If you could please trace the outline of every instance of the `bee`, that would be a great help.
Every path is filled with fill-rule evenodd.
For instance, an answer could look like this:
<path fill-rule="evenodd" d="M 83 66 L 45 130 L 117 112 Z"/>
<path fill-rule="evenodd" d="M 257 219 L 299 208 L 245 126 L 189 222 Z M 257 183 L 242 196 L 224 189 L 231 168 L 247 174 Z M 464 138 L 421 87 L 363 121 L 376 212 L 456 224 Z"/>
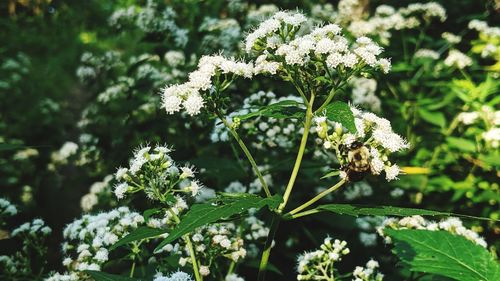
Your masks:
<path fill-rule="evenodd" d="M 347 164 L 342 166 L 341 169 L 346 172 L 347 176 L 347 180 L 351 182 L 357 182 L 362 180 L 370 171 L 370 153 L 369 146 L 365 145 L 362 142 L 356 141 L 351 144 L 347 146 L 343 144 L 340 149 L 342 155 L 347 158 Z"/>

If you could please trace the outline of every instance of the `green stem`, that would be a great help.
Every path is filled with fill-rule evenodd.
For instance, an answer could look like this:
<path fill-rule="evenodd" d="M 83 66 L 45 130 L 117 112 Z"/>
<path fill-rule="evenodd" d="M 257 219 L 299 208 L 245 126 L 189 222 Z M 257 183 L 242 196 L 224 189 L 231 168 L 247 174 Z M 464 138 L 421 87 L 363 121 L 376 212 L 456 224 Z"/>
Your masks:
<path fill-rule="evenodd" d="M 335 87 L 330 90 L 329 94 L 324 102 L 315 112 L 322 112 L 326 106 L 328 106 L 331 101 L 334 97 L 336 92 Z"/>
<path fill-rule="evenodd" d="M 310 200 L 296 208 L 289 212 L 287 215 L 293 215 L 299 212 L 313 204 L 325 196 L 341 187 L 346 181 L 345 179 L 341 179 L 340 181 L 328 189 L 323 191 Z"/>
<path fill-rule="evenodd" d="M 196 257 L 194 249 L 189 236 L 188 234 L 187 234 L 183 236 L 183 238 L 188 248 L 188 249 L 193 267 L 193 271 L 195 276 L 195 280 L 198 281 L 203 281 L 203 279 L 200 274 Z M 169 211 L 172 216 L 177 224 L 181 221 L 180 220 L 179 218 L 171 208 L 168 208 Z"/>
<path fill-rule="evenodd" d="M 135 267 L 136 266 L 135 257 L 134 258 L 130 272 L 129 276 L 131 279 L 134 275 Z"/>
<path fill-rule="evenodd" d="M 295 219 L 306 216 L 314 214 L 321 212 L 321 210 L 315 209 L 312 209 L 292 215 L 288 214 L 285 216 L 284 217 L 285 220 L 290 220 Z"/>
<path fill-rule="evenodd" d="M 216 112 L 216 113 L 219 118 L 230 132 L 237 142 L 246 156 L 250 163 L 254 171 L 258 177 L 261 184 L 265 192 L 267 197 L 271 197 L 272 196 L 270 192 L 269 188 L 260 171 L 258 168 L 256 163 L 253 157 L 247 147 L 238 134 L 231 126 L 220 112 Z"/>
<path fill-rule="evenodd" d="M 305 122 L 304 126 L 304 130 L 299 149 L 293 169 L 283 197 L 283 201 L 278 208 L 278 212 L 281 213 L 286 206 L 292 190 L 294 186 L 297 175 L 300 168 L 301 162 L 304 154 L 313 116 L 312 108 L 314 101 L 315 96 L 312 92 L 310 99 L 306 112 Z"/>
<path fill-rule="evenodd" d="M 265 279 L 266 272 L 273 241 L 280 223 L 280 218 L 278 214 L 274 214 L 271 224 L 270 229 L 269 235 L 268 235 L 262 255 L 259 267 L 258 277 L 257 280 L 260 281 L 264 281 Z"/>

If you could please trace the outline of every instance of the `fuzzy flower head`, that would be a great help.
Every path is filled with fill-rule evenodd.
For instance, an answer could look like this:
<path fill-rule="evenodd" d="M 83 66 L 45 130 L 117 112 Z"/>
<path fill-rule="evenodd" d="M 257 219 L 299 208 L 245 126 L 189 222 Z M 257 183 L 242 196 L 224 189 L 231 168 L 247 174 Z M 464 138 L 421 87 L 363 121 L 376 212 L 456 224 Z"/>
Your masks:
<path fill-rule="evenodd" d="M 475 232 L 465 227 L 460 219 L 454 217 L 450 217 L 439 222 L 429 221 L 420 216 L 416 215 L 415 216 L 405 217 L 400 219 L 390 218 L 386 219 L 377 229 L 378 234 L 384 238 L 386 243 L 392 243 L 391 238 L 384 233 L 384 229 L 388 228 L 391 229 L 420 229 L 434 231 L 444 230 L 456 235 L 462 236 L 480 246 L 487 248 L 487 242 Z"/>
<path fill-rule="evenodd" d="M 163 90 L 162 97 L 162 106 L 169 115 L 181 111 L 182 108 L 191 116 L 197 115 L 206 104 L 207 95 L 210 95 L 214 86 L 218 87 L 222 85 L 213 85 L 213 78 L 217 76 L 217 82 L 219 77 L 231 79 L 235 76 L 241 76 L 247 78 L 252 78 L 254 71 L 253 64 L 241 62 L 218 55 L 204 56 L 200 59 L 197 70 L 189 74 L 189 81 L 183 84 L 178 84 L 166 86 Z"/>
<path fill-rule="evenodd" d="M 193 196 L 197 196 L 202 188 L 202 184 L 194 178 L 195 174 L 195 168 L 191 166 L 178 167 L 174 161 L 170 156 L 171 149 L 165 146 L 158 145 L 154 147 L 146 146 L 136 149 L 130 163 L 129 168 L 120 168 L 115 175 L 117 182 L 114 189 L 114 193 L 118 199 L 123 199 L 128 194 L 140 191 L 144 191 L 149 199 L 164 202 L 173 202 L 176 194 L 181 193 L 187 194 Z M 147 178 L 147 182 L 143 181 Z"/>
<path fill-rule="evenodd" d="M 350 252 L 349 248 L 347 248 L 347 242 L 327 237 L 319 249 L 311 252 L 307 252 L 299 256 L 297 262 L 298 262 L 297 269 L 298 273 L 297 280 L 329 280 L 329 275 L 324 275 L 329 273 L 329 269 L 334 269 L 334 264 L 339 261 L 341 261 L 343 256 L 349 254 Z"/>
<path fill-rule="evenodd" d="M 394 153 L 407 149 L 409 145 L 404 138 L 393 132 L 389 121 L 374 114 L 369 112 L 364 112 L 356 108 L 350 107 L 355 119 L 356 133 L 348 132 L 338 123 L 330 121 L 324 116 L 315 117 L 316 129 L 318 140 L 325 149 L 334 151 L 337 157 L 345 178 L 350 181 L 359 181 L 367 174 L 379 175 L 384 172 L 388 181 L 395 180 L 401 171 L 398 165 L 394 164 L 389 161 L 389 156 Z"/>
<path fill-rule="evenodd" d="M 378 262 L 372 259 L 366 263 L 365 267 L 357 266 L 353 272 L 353 276 L 355 281 L 382 281 L 384 277 L 383 273 L 378 272 L 379 264 Z"/>
<path fill-rule="evenodd" d="M 71 275 L 73 272 L 81 277 L 75 280 L 84 279 L 82 274 L 78 271 L 91 270 L 100 270 L 102 265 L 109 261 L 109 248 L 120 239 L 138 227 L 143 225 L 145 221 L 143 217 L 139 214 L 131 211 L 126 207 L 120 207 L 116 209 L 94 215 L 87 214 L 67 225 L 63 231 L 64 241 L 62 251 L 64 256 L 63 265 Z M 62 279 L 65 280 L 73 280 L 71 279 Z"/>

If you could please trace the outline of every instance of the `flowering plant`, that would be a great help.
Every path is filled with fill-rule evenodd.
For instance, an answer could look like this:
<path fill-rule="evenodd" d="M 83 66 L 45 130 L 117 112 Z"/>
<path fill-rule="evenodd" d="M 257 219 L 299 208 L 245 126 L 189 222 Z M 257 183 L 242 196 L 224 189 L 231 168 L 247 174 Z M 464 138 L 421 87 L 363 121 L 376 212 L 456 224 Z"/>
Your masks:
<path fill-rule="evenodd" d="M 469 21 L 467 34 L 446 26 L 448 11 L 436 2 L 395 7 L 383 5 L 369 9 L 368 1 L 342 0 L 339 5 L 302 3 L 300 10 L 281 10 L 275 5 L 256 5 L 237 0 L 200 3 L 149 0 L 119 3 L 106 22 L 117 37 L 101 42 L 102 33 L 83 32 L 79 37 L 93 52 L 84 52 L 75 72 L 89 101 L 79 105 L 71 141 L 60 136 L 54 149 L 27 147 L 0 155 L 6 186 L 23 185 L 19 204 L 28 210 L 42 196 L 58 198 L 67 192 L 78 198 L 83 214 L 71 214 L 71 221 L 63 230 L 58 265 L 49 264 L 58 251 L 48 251 L 45 243 L 55 244 L 51 229 L 40 218 L 17 227 L 17 209 L 11 202 L 0 198 L 0 241 L 14 241 L 0 257 L 0 277 L 8 279 L 85 280 L 223 281 L 266 280 L 425 280 L 433 278 L 449 278 L 459 280 L 499 280 L 500 268 L 495 258 L 498 227 L 498 124 L 497 97 L 498 29 L 480 20 Z M 6 78 L 1 88 L 18 88 L 31 63 L 20 54 L 0 67 Z M 58 193 L 40 193 L 41 184 L 49 185 L 36 169 L 42 170 Z M 19 147 L 24 143 L 9 133 L 5 139 Z M 58 104 L 47 102 L 47 108 L 61 110 Z M 79 180 L 83 174 L 95 183 Z M 22 176 L 25 171 L 37 176 Z"/>

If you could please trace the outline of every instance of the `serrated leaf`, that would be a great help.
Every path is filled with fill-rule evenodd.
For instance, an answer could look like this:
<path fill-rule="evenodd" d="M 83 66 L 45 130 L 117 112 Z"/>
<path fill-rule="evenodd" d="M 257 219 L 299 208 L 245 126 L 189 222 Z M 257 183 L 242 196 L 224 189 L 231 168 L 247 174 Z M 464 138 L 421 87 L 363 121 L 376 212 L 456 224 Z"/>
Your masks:
<path fill-rule="evenodd" d="M 446 119 L 443 113 L 442 112 L 432 111 L 428 111 L 424 109 L 421 108 L 417 110 L 421 118 L 425 121 L 431 124 L 433 124 L 439 127 L 444 128 L 446 125 Z"/>
<path fill-rule="evenodd" d="M 136 229 L 118 241 L 110 247 L 110 250 L 116 249 L 116 248 L 129 243 L 140 240 L 148 238 L 153 238 L 168 232 L 168 230 L 162 229 L 152 228 L 143 226 Z"/>
<path fill-rule="evenodd" d="M 268 105 L 264 106 L 260 108 L 256 111 L 243 115 L 237 116 L 239 119 L 244 120 L 251 118 L 260 116 L 269 117 L 280 119 L 294 118 L 298 119 L 302 118 L 305 114 L 305 110 L 302 104 L 294 100 L 284 100 Z"/>
<path fill-rule="evenodd" d="M 360 215 L 373 216 L 411 216 L 415 215 L 428 216 L 454 216 L 484 220 L 492 220 L 487 218 L 464 215 L 452 213 L 430 210 L 414 208 L 407 208 L 381 205 L 381 206 L 360 205 L 356 204 L 327 204 L 325 205 L 319 205 L 316 209 L 335 213 L 343 215 L 348 215 L 356 217 Z"/>
<path fill-rule="evenodd" d="M 463 138 L 449 137 L 447 137 L 446 140 L 447 142 L 450 146 L 462 151 L 469 152 L 475 152 L 476 150 L 476 146 L 474 142 Z"/>
<path fill-rule="evenodd" d="M 234 215 L 241 214 L 253 208 L 258 209 L 267 206 L 271 209 L 277 208 L 283 199 L 278 195 L 266 198 L 250 194 L 234 194 L 230 197 L 217 198 L 206 203 L 193 205 L 189 211 L 181 218 L 181 222 L 170 232 L 168 237 L 159 244 L 155 250 L 156 251 L 171 242 L 201 226 L 209 224 L 218 221 L 222 219 L 226 219 Z"/>
<path fill-rule="evenodd" d="M 348 104 L 340 101 L 337 101 L 330 104 L 325 108 L 326 116 L 328 120 L 340 123 L 352 133 L 356 133 L 357 132 L 354 120 L 354 116 Z"/>
<path fill-rule="evenodd" d="M 97 271 L 85 270 L 84 272 L 89 275 L 96 281 L 134 281 L 139 279 L 137 279 L 124 276 L 106 273 L 101 271 Z"/>
<path fill-rule="evenodd" d="M 385 229 L 384 233 L 390 236 L 394 242 L 394 248 L 393 252 L 400 258 L 403 263 L 409 266 L 411 271 L 415 271 L 440 275 L 462 281 L 493 281 L 500 280 L 500 265 L 486 249 L 472 242 L 461 236 L 452 234 L 445 231 L 438 231 L 403 229 L 399 230 L 389 229 Z"/>

